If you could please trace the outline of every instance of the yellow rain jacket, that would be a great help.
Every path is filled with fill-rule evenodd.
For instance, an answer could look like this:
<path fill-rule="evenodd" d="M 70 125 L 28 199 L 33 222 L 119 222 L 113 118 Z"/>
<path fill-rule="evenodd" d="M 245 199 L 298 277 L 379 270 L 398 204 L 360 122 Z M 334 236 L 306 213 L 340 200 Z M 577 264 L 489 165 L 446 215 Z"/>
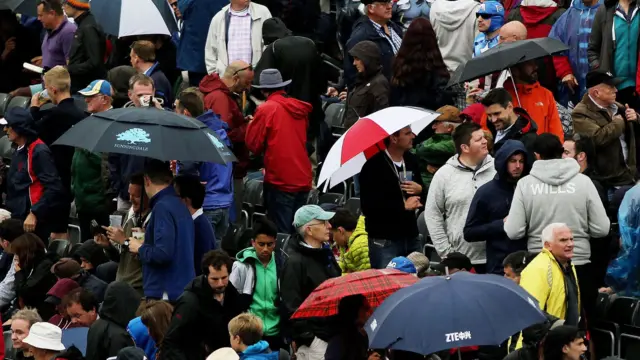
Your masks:
<path fill-rule="evenodd" d="M 340 248 L 340 259 L 339 264 L 343 274 L 366 270 L 371 268 L 369 259 L 368 234 L 365 229 L 365 218 L 360 215 L 356 228 L 348 240 L 348 248 Z"/>

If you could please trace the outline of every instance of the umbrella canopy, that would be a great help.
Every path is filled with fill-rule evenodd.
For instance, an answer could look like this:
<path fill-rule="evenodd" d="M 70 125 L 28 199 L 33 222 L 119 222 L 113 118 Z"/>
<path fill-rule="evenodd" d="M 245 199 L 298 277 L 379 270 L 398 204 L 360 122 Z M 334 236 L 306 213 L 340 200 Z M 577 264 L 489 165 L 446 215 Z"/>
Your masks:
<path fill-rule="evenodd" d="M 167 111 L 153 108 L 121 108 L 94 114 L 81 121 L 62 135 L 53 145 L 66 145 L 81 148 L 95 152 L 118 153 L 153 158 L 165 161 L 171 160 L 213 162 L 223 164 L 237 160 L 230 149 L 225 146 L 216 133 L 212 132 L 208 127 L 198 120 Z"/>
<path fill-rule="evenodd" d="M 174 13 L 166 0 L 91 0 L 91 11 L 105 33 L 121 37 L 139 35 L 150 35 L 159 34 L 171 36 L 178 28 Z"/>
<path fill-rule="evenodd" d="M 370 348 L 388 348 L 413 352 L 425 355 L 452 348 L 481 345 L 499 345 L 507 338 L 527 327 L 545 321 L 545 316 L 538 306 L 538 302 L 522 288 L 509 279 L 495 275 L 478 275 L 465 272 L 460 272 L 450 276 L 426 277 L 414 285 L 398 291 L 385 300 L 374 312 L 365 325 L 365 329 L 368 335 Z"/>
<path fill-rule="evenodd" d="M 292 319 L 300 318 L 319 317 L 326 317 L 338 314 L 338 307 L 341 299 L 348 296 L 355 295 L 364 295 L 371 307 L 377 307 L 389 296 L 398 290 L 411 285 L 417 282 L 418 278 L 410 274 L 393 269 L 372 269 L 363 271 L 352 273 L 339 277 L 326 280 L 321 284 L 309 295 L 292 316 Z"/>
<path fill-rule="evenodd" d="M 567 46 L 559 40 L 550 38 L 537 38 L 499 44 L 467 62 L 460 65 L 453 73 L 448 84 L 450 86 L 479 78 L 497 72 L 504 70 L 520 63 L 544 57 L 568 50 Z"/>
<path fill-rule="evenodd" d="M 323 164 L 318 181 L 318 186 L 325 182 L 325 191 L 360 172 L 366 160 L 384 148 L 383 140 L 400 129 L 410 126 L 416 135 L 429 125 L 439 114 L 429 110 L 411 107 L 389 107 L 360 119 L 339 138 L 330 150 Z"/>
<path fill-rule="evenodd" d="M 38 2 L 35 0 L 0 0 L 0 10 L 10 10 L 16 13 L 31 16 L 37 16 L 37 6 Z"/>
<path fill-rule="evenodd" d="M 62 342 L 67 349 L 73 345 L 79 349 L 83 355 L 86 355 L 87 340 L 87 336 L 89 328 L 87 327 L 80 327 L 67 329 L 62 330 Z"/>

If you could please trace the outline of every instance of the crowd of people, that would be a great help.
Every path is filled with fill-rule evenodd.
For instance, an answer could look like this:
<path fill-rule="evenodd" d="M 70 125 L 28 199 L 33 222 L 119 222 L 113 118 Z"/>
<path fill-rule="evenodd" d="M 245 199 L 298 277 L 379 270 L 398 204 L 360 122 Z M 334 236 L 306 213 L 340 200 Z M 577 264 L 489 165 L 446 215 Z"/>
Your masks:
<path fill-rule="evenodd" d="M 587 352 L 595 359 L 594 344 L 583 341 L 591 328 L 598 293 L 638 294 L 633 249 L 634 233 L 618 231 L 617 223 L 629 223 L 638 169 L 636 140 L 640 107 L 639 4 L 630 0 L 556 0 L 488 1 L 466 0 L 256 1 L 168 0 L 179 29 L 174 35 L 116 36 L 104 33 L 87 0 L 40 0 L 35 18 L 0 9 L 0 93 L 31 98 L 28 108 L 10 107 L 0 121 L 13 150 L 2 171 L 3 220 L 0 224 L 0 309 L 5 330 L 11 329 L 12 352 L 3 355 L 11 359 L 209 359 L 405 359 L 424 355 L 369 347 L 363 328 L 371 309 L 361 296 L 345 298 L 335 317 L 290 320 L 305 299 L 323 281 L 349 273 L 390 267 L 422 277 L 467 271 L 509 277 L 536 298 L 549 319 L 499 345 L 461 349 L 465 359 L 515 359 L 580 360 Z M 166 162 L 120 153 L 101 153 L 53 144 L 62 134 L 89 116 L 114 109 L 147 107 L 176 112 L 204 123 L 238 159 L 228 163 L 174 161 Z M 332 130 L 324 120 L 326 104 L 339 103 L 340 128 L 347 130 L 361 119 L 390 106 L 422 107 L 439 113 L 428 129 L 416 135 L 408 126 L 388 136 L 353 179 L 353 196 L 359 199 L 361 215 L 335 204 L 309 204 L 318 169 L 332 142 Z M 555 55 L 514 64 L 511 68 L 462 84 L 449 84 L 453 71 L 500 44 L 547 37 L 563 42 L 569 49 Z M 246 179 L 262 179 L 266 218 L 253 222 L 245 242 L 231 254 L 222 242 L 241 223 Z M 68 238 L 69 215 L 78 220 L 82 244 L 58 252 L 53 245 Z M 64 331 L 86 327 L 86 351 L 62 343 Z M 325 63 L 343 63 L 343 76 L 333 79 Z M 24 62 L 43 67 L 42 75 L 23 70 Z M 459 355 L 454 349 L 433 355 L 442 358 Z"/>

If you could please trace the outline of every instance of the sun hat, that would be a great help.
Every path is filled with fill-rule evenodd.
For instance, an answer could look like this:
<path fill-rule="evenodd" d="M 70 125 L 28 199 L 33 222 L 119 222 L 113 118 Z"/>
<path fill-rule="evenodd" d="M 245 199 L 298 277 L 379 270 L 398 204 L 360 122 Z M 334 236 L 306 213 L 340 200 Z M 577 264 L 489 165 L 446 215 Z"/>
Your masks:
<path fill-rule="evenodd" d="M 22 342 L 38 349 L 57 351 L 61 351 L 65 350 L 65 346 L 61 343 L 62 337 L 62 331 L 58 326 L 45 322 L 37 322 L 30 327 L 29 334 Z"/>
<path fill-rule="evenodd" d="M 263 89 L 277 89 L 282 88 L 290 84 L 292 80 L 283 81 L 281 73 L 276 69 L 266 69 L 261 72 L 259 79 L 259 85 L 253 85 L 254 88 Z"/>
<path fill-rule="evenodd" d="M 113 92 L 111 84 L 106 80 L 93 80 L 88 86 L 82 89 L 77 92 L 82 95 L 87 97 L 96 95 L 100 94 L 108 96 L 112 96 Z"/>
<path fill-rule="evenodd" d="M 293 224 L 296 228 L 300 227 L 314 220 L 327 221 L 331 219 L 335 214 L 334 212 L 330 212 L 323 210 L 320 206 L 316 205 L 305 205 L 298 209 L 295 214 Z"/>
<path fill-rule="evenodd" d="M 215 351 L 208 356 L 206 360 L 239 360 L 240 358 L 236 351 L 229 347 L 224 347 L 226 348 L 221 348 Z"/>

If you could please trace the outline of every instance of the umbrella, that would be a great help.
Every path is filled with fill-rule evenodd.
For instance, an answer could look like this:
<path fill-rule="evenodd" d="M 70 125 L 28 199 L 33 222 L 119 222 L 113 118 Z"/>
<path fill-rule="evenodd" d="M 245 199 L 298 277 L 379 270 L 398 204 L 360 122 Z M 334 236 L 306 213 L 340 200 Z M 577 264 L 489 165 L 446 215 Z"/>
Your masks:
<path fill-rule="evenodd" d="M 149 35 L 160 34 L 170 36 L 178 30 L 177 23 L 172 9 L 166 0 L 91 0 L 91 11 L 105 33 L 120 37 L 139 35 Z"/>
<path fill-rule="evenodd" d="M 410 274 L 393 269 L 371 269 L 363 271 L 352 273 L 339 277 L 326 280 L 313 291 L 300 306 L 292 316 L 292 319 L 300 318 L 319 317 L 325 317 L 337 314 L 340 301 L 342 298 L 353 295 L 364 295 L 371 307 L 377 307 L 390 295 L 400 289 L 411 285 L 417 282 L 418 278 Z"/>
<path fill-rule="evenodd" d="M 398 291 L 386 299 L 374 312 L 365 325 L 365 329 L 368 335 L 370 348 L 388 348 L 413 352 L 425 355 L 448 349 L 468 346 L 487 345 L 499 345 L 507 338 L 527 327 L 545 321 L 545 316 L 538 306 L 538 302 L 522 288 L 510 280 L 496 275 L 480 275 L 462 272 L 449 276 L 426 277 L 414 285 Z"/>
<path fill-rule="evenodd" d="M 62 342 L 64 346 L 68 349 L 73 345 L 79 349 L 83 355 L 86 355 L 87 340 L 87 336 L 89 328 L 87 327 L 80 327 L 67 329 L 62 330 Z"/>
<path fill-rule="evenodd" d="M 216 133 L 212 131 L 200 121 L 168 111 L 151 108 L 121 108 L 94 114 L 81 121 L 66 132 L 56 141 L 53 145 L 65 145 L 82 148 L 94 152 L 117 153 L 147 157 L 167 161 L 171 160 L 212 162 L 224 164 L 236 160 L 230 149 L 225 146 Z"/>
<path fill-rule="evenodd" d="M 439 114 L 429 110 L 411 107 L 388 107 L 360 119 L 340 137 L 332 147 L 326 157 L 321 170 L 318 182 L 318 186 L 325 182 L 325 190 L 336 185 L 360 172 L 366 160 L 384 148 L 382 141 L 395 132 L 410 125 L 413 132 L 417 134 L 429 125 Z"/>
<path fill-rule="evenodd" d="M 504 70 L 523 62 L 555 54 L 569 49 L 567 46 L 559 40 L 550 38 L 538 38 L 505 43 L 502 43 L 465 63 L 461 64 L 453 73 L 448 84 L 450 86 L 479 78 L 497 72 Z"/>
<path fill-rule="evenodd" d="M 35 0 L 0 0 L 0 10 L 10 10 L 16 13 L 31 16 L 37 16 L 37 6 L 38 2 Z"/>

